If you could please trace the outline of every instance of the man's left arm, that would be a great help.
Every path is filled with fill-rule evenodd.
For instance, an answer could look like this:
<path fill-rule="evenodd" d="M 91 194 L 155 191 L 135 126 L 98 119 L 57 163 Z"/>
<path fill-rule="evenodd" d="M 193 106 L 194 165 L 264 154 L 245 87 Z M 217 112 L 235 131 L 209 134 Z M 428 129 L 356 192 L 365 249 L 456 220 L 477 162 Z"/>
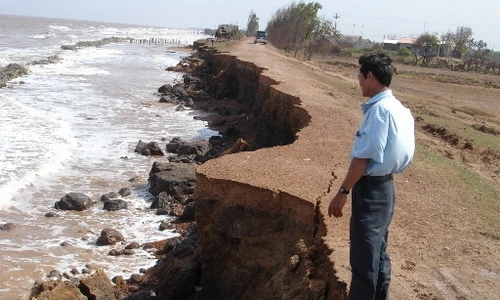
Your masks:
<path fill-rule="evenodd" d="M 346 176 L 343 182 L 341 187 L 347 191 L 350 191 L 357 182 L 364 174 L 370 159 L 365 159 L 353 157 Z M 333 216 L 337 218 L 342 217 L 343 215 L 342 211 L 347 201 L 347 194 L 338 191 L 335 196 L 331 200 L 329 205 L 328 212 L 329 217 Z"/>

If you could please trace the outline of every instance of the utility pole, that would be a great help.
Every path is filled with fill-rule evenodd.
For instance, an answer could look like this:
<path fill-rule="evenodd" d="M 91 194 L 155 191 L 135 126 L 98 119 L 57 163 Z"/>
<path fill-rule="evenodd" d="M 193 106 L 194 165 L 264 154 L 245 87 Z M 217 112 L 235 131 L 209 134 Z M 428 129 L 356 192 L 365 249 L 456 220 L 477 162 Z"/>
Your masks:
<path fill-rule="evenodd" d="M 337 31 L 337 19 L 341 18 L 340 17 L 336 12 L 333 18 L 335 19 L 334 23 L 334 27 L 336 33 Z"/>

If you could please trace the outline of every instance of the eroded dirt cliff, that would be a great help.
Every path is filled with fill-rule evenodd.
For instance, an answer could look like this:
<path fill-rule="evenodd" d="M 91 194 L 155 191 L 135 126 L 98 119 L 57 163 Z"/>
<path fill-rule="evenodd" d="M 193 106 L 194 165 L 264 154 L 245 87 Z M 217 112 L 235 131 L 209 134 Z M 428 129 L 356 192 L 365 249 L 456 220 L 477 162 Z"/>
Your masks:
<path fill-rule="evenodd" d="M 261 73 L 263 68 L 229 55 L 221 54 L 207 54 L 205 58 L 208 65 L 206 71 L 212 74 L 210 82 L 210 94 L 219 99 L 234 98 L 252 108 L 256 120 L 254 146 L 259 154 L 255 159 L 247 152 L 229 155 L 231 167 L 227 167 L 227 156 L 207 162 L 197 169 L 197 186 L 195 192 L 196 218 L 199 241 L 198 252 L 201 264 L 201 287 L 204 299 L 344 299 L 346 286 L 336 278 L 334 266 L 328 258 L 331 252 L 322 240 L 325 230 L 322 216 L 319 212 L 317 199 L 304 199 L 286 188 L 295 184 L 292 177 L 274 186 L 261 183 L 279 179 L 269 172 L 269 166 L 287 152 L 293 151 L 293 147 L 286 148 L 295 142 L 300 131 L 310 123 L 311 117 L 307 110 L 302 107 L 300 97 L 275 88 L 279 82 Z M 270 150 L 276 148 L 287 151 L 281 154 Z M 287 171 L 283 164 L 276 172 Z"/>

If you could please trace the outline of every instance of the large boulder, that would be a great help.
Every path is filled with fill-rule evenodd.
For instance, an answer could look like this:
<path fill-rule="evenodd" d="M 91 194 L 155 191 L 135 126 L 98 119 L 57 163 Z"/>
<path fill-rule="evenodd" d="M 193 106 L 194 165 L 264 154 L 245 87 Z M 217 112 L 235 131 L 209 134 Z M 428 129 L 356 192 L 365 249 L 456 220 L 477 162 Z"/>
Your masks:
<path fill-rule="evenodd" d="M 126 209 L 128 209 L 128 204 L 126 201 L 119 199 L 115 199 L 113 200 L 108 200 L 104 201 L 104 205 L 103 206 L 104 210 L 111 211 L 116 211 Z"/>
<path fill-rule="evenodd" d="M 25 75 L 27 75 L 29 71 L 26 67 L 19 64 L 13 63 L 12 63 L 3 68 L 0 68 L 0 88 L 5 86 L 6 82 L 7 82 L 15 78 Z"/>
<path fill-rule="evenodd" d="M 104 300 L 113 300 L 117 299 L 115 293 L 114 288 L 110 280 L 106 275 L 103 270 L 98 270 L 97 272 L 88 277 L 81 279 L 80 284 L 80 289 L 84 295 L 88 296 L 88 299 Z"/>
<path fill-rule="evenodd" d="M 55 299 L 60 300 L 87 300 L 88 298 L 82 294 L 79 288 L 72 283 L 68 281 L 50 281 L 46 282 L 35 282 L 35 283 L 31 290 L 31 294 L 29 299 L 38 300 L 51 300 Z"/>
<path fill-rule="evenodd" d="M 57 202 L 56 202 L 54 207 L 57 209 L 66 210 L 70 210 L 83 211 L 91 207 L 93 203 L 91 199 L 89 197 L 82 193 L 75 193 L 73 192 L 66 195 Z"/>
<path fill-rule="evenodd" d="M 13 223 L 6 223 L 1 225 L 0 226 L 0 231 L 10 231 L 15 229 L 16 225 Z"/>
<path fill-rule="evenodd" d="M 189 163 L 155 162 L 152 167 L 148 179 L 150 186 L 149 190 L 153 195 L 157 196 L 162 192 L 166 192 L 176 198 L 180 202 L 186 199 L 178 199 L 193 194 L 196 183 L 196 175 L 195 170 L 198 165 L 195 163 Z"/>
<path fill-rule="evenodd" d="M 158 143 L 154 142 L 146 143 L 141 140 L 140 140 L 136 146 L 135 151 L 143 155 L 147 155 L 147 156 L 151 155 L 156 156 L 164 156 L 164 152 L 159 147 Z"/>
<path fill-rule="evenodd" d="M 177 153 L 178 150 L 183 143 L 185 143 L 182 139 L 178 137 L 174 137 L 166 146 L 167 153 L 168 152 L 173 153 Z"/>
<path fill-rule="evenodd" d="M 158 87 L 158 93 L 161 94 L 165 94 L 163 95 L 170 94 L 172 90 L 172 86 L 169 84 L 164 84 L 166 85 L 162 85 L 159 89 Z"/>
<path fill-rule="evenodd" d="M 212 149 L 212 144 L 208 141 L 202 141 L 188 142 L 181 139 L 175 136 L 166 146 L 167 152 L 174 153 L 179 156 L 174 157 L 170 157 L 169 160 L 175 162 L 190 162 L 197 161 L 202 162 L 206 161 L 205 156 L 206 158 Z"/>
<path fill-rule="evenodd" d="M 207 141 L 195 141 L 197 142 L 185 143 L 181 144 L 177 152 L 177 154 L 182 155 L 186 155 L 195 154 L 198 156 L 203 156 L 207 154 L 210 149 L 210 143 Z"/>
<path fill-rule="evenodd" d="M 124 241 L 124 238 L 121 233 L 114 229 L 108 228 L 104 228 L 106 229 L 103 229 L 99 237 L 96 242 L 97 246 L 113 245 L 119 242 Z"/>

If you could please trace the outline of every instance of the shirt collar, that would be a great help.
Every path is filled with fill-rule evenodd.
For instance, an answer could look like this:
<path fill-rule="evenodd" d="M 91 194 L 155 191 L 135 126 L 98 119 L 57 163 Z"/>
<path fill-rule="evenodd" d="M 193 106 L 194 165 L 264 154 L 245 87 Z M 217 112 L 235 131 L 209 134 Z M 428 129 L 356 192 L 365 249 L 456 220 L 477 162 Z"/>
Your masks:
<path fill-rule="evenodd" d="M 393 95 L 392 90 L 387 90 L 377 94 L 361 105 L 363 113 L 367 113 L 365 112 L 375 103 L 385 98 L 394 96 Z"/>

